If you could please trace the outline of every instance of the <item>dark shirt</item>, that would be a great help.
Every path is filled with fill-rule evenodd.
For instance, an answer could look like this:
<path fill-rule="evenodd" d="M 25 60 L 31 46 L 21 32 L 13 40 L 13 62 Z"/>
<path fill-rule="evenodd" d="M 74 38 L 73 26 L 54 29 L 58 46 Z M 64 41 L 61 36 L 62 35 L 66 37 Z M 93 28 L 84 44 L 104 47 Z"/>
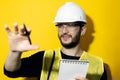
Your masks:
<path fill-rule="evenodd" d="M 40 76 L 42 68 L 42 64 L 43 60 L 44 51 L 39 51 L 41 52 L 36 53 L 33 55 L 29 57 L 25 58 L 23 58 L 21 59 L 22 65 L 20 69 L 16 71 L 12 72 L 8 71 L 4 68 L 4 74 L 8 76 L 9 77 L 15 78 L 18 77 L 37 77 L 37 80 L 40 80 Z M 61 52 L 62 58 L 65 59 L 75 59 L 77 60 L 81 57 L 78 57 L 66 55 Z M 107 80 L 107 77 L 105 69 L 104 72 L 101 78 L 101 80 Z"/>

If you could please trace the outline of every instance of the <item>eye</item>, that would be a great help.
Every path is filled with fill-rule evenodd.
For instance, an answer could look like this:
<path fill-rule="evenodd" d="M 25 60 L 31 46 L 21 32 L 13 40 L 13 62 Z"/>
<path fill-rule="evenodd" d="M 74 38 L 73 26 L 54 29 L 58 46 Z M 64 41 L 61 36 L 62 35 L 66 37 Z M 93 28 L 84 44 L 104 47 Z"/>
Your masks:
<path fill-rule="evenodd" d="M 54 25 L 58 27 L 59 27 L 59 28 L 63 26 L 65 24 L 60 23 L 58 24 Z"/>
<path fill-rule="evenodd" d="M 70 24 L 67 24 L 67 26 L 71 27 L 76 25 L 72 23 L 68 23 Z"/>
<path fill-rule="evenodd" d="M 67 26 L 71 27 L 75 27 L 80 25 L 76 23 L 75 23 L 68 23 Z"/>

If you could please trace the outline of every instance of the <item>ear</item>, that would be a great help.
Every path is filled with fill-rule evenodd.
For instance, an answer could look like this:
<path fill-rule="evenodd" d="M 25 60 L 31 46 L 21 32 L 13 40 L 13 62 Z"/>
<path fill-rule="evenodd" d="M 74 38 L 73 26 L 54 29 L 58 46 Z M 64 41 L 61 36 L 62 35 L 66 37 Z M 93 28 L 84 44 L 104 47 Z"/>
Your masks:
<path fill-rule="evenodd" d="M 81 29 L 81 36 L 83 36 L 86 32 L 87 29 L 85 24 Z"/>

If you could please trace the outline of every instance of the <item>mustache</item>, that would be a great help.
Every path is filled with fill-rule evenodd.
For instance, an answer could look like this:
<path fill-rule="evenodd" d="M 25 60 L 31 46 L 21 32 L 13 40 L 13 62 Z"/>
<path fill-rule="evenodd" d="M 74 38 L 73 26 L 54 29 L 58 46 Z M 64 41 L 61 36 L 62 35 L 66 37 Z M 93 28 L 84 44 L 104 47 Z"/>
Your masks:
<path fill-rule="evenodd" d="M 60 37 L 60 38 L 66 36 L 73 37 L 71 35 L 64 33 L 66 34 L 62 34 Z"/>

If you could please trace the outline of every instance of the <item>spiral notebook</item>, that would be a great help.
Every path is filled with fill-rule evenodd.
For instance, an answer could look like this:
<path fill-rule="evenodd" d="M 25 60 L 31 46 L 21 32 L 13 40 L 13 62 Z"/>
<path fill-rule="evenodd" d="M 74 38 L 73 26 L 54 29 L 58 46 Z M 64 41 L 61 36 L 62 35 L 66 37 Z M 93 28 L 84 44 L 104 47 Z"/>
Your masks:
<path fill-rule="evenodd" d="M 74 80 L 75 76 L 81 75 L 80 76 L 86 77 L 87 72 L 89 64 L 89 62 L 85 60 L 75 60 L 61 59 L 60 62 L 59 71 L 58 80 Z"/>

